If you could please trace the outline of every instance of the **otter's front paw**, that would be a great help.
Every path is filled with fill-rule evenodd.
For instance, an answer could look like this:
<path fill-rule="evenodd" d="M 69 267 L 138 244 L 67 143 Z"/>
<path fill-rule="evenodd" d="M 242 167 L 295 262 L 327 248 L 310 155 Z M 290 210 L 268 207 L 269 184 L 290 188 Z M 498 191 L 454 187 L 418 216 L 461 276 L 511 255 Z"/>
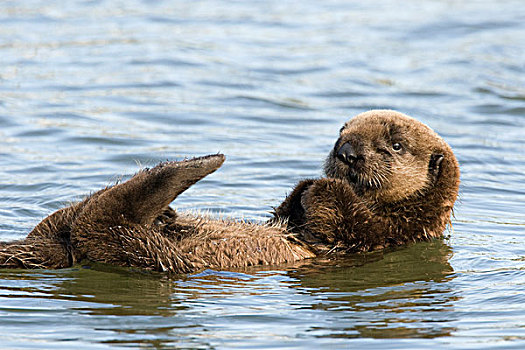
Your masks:
<path fill-rule="evenodd" d="M 304 210 L 301 204 L 303 193 L 317 180 L 307 179 L 309 180 L 304 180 L 298 183 L 292 192 L 287 197 L 280 206 L 274 209 L 274 220 L 284 220 L 288 222 L 288 226 L 292 231 L 297 228 L 301 226 L 304 222 Z"/>
<path fill-rule="evenodd" d="M 314 181 L 302 195 L 301 200 L 302 207 L 306 210 L 315 210 L 316 207 L 322 206 L 328 208 L 335 208 L 342 205 L 353 202 L 356 196 L 351 187 L 346 183 L 338 179 L 328 178 L 323 178 Z"/>
<path fill-rule="evenodd" d="M 356 197 L 349 185 L 338 179 L 324 178 L 315 181 L 304 193 L 301 199 L 301 204 L 304 211 L 305 223 L 305 227 L 318 240 L 331 244 L 348 239 L 352 232 L 348 228 L 348 214 L 355 202 Z"/>

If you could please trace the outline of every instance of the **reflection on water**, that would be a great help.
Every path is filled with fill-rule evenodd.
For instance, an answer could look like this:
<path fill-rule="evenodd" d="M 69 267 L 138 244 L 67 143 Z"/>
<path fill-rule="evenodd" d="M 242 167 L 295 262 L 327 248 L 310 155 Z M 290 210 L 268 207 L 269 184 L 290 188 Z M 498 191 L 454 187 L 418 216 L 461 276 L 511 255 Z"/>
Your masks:
<path fill-rule="evenodd" d="M 69 331 L 76 334 L 74 342 L 97 340 L 104 343 L 121 344 L 139 344 L 160 347 L 188 342 L 187 336 L 193 338 L 192 346 L 212 345 L 231 332 L 252 329 L 244 338 L 245 343 L 258 343 L 257 337 L 264 337 L 270 327 L 274 336 L 288 337 L 290 331 L 303 333 L 305 338 L 395 338 L 448 336 L 454 330 L 448 323 L 453 312 L 453 302 L 459 298 L 448 286 L 453 276 L 448 260 L 452 250 L 440 240 L 391 252 L 353 256 L 335 261 L 311 260 L 298 265 L 280 266 L 280 270 L 252 268 L 248 270 L 235 272 L 220 272 L 208 270 L 201 273 L 172 280 L 163 275 L 124 269 L 98 264 L 59 271 L 8 271 L 4 274 L 0 291 L 4 306 L 0 310 L 5 313 L 24 312 L 27 322 L 39 323 L 47 319 L 49 312 L 62 314 L 51 322 L 44 321 L 39 332 L 46 333 L 53 329 L 53 340 L 67 339 Z M 79 333 L 86 323 L 96 325 L 89 335 Z"/>
<path fill-rule="evenodd" d="M 525 113 L 525 8 L 521 0 L 469 1 L 406 0 L 402 6 L 395 0 L 361 1 L 236 1 L 210 0 L 181 2 L 132 0 L 58 2 L 60 1 L 3 1 L 0 10 L 0 240 L 19 239 L 51 211 L 159 161 L 217 152 L 228 155 L 224 167 L 189 190 L 173 204 L 179 209 L 194 209 L 264 221 L 299 179 L 317 176 L 342 124 L 348 117 L 372 108 L 395 108 L 429 124 L 450 143 L 460 161 L 462 180 L 453 231 L 445 242 L 418 244 L 391 252 L 233 272 L 207 271 L 170 280 L 164 276 L 97 265 L 57 271 L 0 271 L 0 348 L 56 349 L 125 347 L 188 348 L 376 348 L 381 349 L 462 348 L 525 348 L 525 245 L 524 241 Z"/>
<path fill-rule="evenodd" d="M 303 272 L 299 271 L 302 286 L 311 290 L 317 290 L 322 299 L 319 303 L 312 306 L 318 309 L 349 312 L 342 315 L 342 319 L 336 326 L 320 327 L 315 331 L 321 336 L 356 337 L 388 338 L 448 336 L 454 329 L 449 322 L 454 321 L 453 304 L 459 297 L 455 291 L 451 290 L 451 281 L 454 277 L 452 268 L 448 261 L 451 255 L 451 248 L 440 241 L 413 245 L 403 250 L 382 254 L 371 261 L 368 257 L 362 261 L 353 261 L 347 267 L 344 261 L 321 268 L 312 267 Z"/>

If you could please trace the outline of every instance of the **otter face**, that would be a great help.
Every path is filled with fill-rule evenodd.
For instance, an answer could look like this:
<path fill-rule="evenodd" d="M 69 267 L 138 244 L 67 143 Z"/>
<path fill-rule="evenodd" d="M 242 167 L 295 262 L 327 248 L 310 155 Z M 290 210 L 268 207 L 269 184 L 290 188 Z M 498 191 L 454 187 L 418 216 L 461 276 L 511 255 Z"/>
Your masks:
<path fill-rule="evenodd" d="M 325 163 L 325 172 L 328 177 L 336 178 L 348 181 L 358 195 L 376 202 L 391 203 L 422 194 L 433 184 L 434 176 L 438 175 L 440 163 L 444 156 L 435 150 L 438 144 L 444 143 L 440 137 L 425 125 L 412 118 L 400 113 L 392 111 L 370 111 L 359 115 L 352 119 L 344 125 L 336 142 Z"/>

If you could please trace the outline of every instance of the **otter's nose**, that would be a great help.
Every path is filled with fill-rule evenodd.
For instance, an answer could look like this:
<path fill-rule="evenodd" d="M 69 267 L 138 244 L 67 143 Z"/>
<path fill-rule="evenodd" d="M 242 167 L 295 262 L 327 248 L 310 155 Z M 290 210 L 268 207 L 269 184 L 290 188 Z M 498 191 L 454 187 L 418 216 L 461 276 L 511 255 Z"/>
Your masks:
<path fill-rule="evenodd" d="M 354 149 L 351 144 L 348 142 L 341 146 L 337 152 L 337 158 L 342 161 L 350 165 L 352 165 L 356 161 L 358 157 Z"/>

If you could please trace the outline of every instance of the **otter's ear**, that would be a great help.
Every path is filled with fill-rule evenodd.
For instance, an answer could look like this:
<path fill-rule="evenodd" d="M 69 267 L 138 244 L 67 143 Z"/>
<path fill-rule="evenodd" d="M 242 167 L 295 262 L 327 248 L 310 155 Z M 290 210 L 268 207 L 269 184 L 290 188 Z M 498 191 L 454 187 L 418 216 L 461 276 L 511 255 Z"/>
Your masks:
<path fill-rule="evenodd" d="M 435 153 L 430 156 L 429 167 L 429 174 L 433 181 L 436 181 L 439 175 L 440 167 L 441 164 L 444 158 L 444 154 Z"/>
<path fill-rule="evenodd" d="M 149 224 L 180 194 L 202 178 L 218 169 L 223 163 L 225 159 L 224 155 L 218 154 L 175 162 L 164 162 L 151 169 L 142 170 L 129 180 L 94 195 L 83 210 L 83 222 L 94 222 L 111 226 L 129 223 L 140 224 Z"/>

